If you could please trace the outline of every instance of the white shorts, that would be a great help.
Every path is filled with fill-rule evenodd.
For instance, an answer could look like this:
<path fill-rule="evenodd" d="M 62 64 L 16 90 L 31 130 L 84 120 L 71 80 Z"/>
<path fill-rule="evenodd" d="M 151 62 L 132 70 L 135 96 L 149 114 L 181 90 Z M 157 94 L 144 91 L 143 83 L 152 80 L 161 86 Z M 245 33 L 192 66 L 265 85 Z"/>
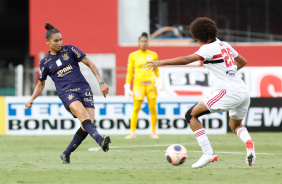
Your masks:
<path fill-rule="evenodd" d="M 211 95 L 204 99 L 203 100 L 206 106 L 209 110 L 211 113 L 216 112 L 222 112 L 229 111 L 229 116 L 234 119 L 239 120 L 243 119 L 247 112 L 250 104 L 250 98 L 248 92 L 236 92 L 225 90 L 214 90 Z"/>

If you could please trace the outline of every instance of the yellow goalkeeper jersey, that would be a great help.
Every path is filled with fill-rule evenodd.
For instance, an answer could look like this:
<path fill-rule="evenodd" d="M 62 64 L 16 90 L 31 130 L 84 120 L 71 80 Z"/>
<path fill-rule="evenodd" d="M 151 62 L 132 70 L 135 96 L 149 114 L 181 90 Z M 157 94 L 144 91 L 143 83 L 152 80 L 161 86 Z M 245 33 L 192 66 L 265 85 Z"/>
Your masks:
<path fill-rule="evenodd" d="M 140 50 L 137 51 L 133 52 L 129 55 L 128 64 L 127 74 L 126 79 L 126 83 L 131 83 L 133 76 L 133 72 L 134 74 L 134 85 L 144 81 L 150 81 L 153 83 L 155 83 L 155 76 L 159 78 L 160 74 L 157 66 L 154 70 L 153 72 L 147 65 L 144 64 L 148 61 L 156 61 L 158 60 L 158 56 L 157 53 L 149 50 L 144 51 Z"/>

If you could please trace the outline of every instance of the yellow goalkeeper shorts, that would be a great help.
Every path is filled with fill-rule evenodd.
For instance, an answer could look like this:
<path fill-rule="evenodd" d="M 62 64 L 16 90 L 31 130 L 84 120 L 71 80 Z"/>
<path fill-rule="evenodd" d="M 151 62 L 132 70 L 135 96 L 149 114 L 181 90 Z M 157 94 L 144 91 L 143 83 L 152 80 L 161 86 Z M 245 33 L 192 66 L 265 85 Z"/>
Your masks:
<path fill-rule="evenodd" d="M 152 82 L 141 82 L 140 84 L 136 84 L 135 82 L 133 89 L 134 96 L 132 97 L 136 100 L 144 100 L 144 98 L 146 95 L 147 99 L 152 99 L 157 97 L 158 96 L 157 89 Z"/>

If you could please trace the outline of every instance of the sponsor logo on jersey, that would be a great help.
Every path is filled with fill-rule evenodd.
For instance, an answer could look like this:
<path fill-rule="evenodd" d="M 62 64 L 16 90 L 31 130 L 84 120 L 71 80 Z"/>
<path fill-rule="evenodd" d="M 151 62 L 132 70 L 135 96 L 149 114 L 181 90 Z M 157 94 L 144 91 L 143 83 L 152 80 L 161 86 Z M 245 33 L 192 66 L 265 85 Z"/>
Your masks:
<path fill-rule="evenodd" d="M 150 69 L 149 68 L 149 66 L 144 64 L 140 65 L 140 68 L 146 70 Z"/>
<path fill-rule="evenodd" d="M 235 77 L 235 73 L 237 73 L 233 70 L 228 70 L 227 72 L 226 70 L 226 75 L 230 77 Z"/>
<path fill-rule="evenodd" d="M 71 49 L 77 56 L 77 58 L 81 57 L 81 53 L 73 47 Z"/>
<path fill-rule="evenodd" d="M 42 69 L 39 68 L 39 74 L 40 76 L 38 77 L 42 78 L 43 70 L 44 72 L 44 67 L 40 68 Z"/>
<path fill-rule="evenodd" d="M 51 59 L 52 58 L 47 59 L 46 57 L 44 64 L 44 65 L 48 63 Z"/>
<path fill-rule="evenodd" d="M 82 89 L 78 88 L 72 88 L 74 89 L 69 89 L 64 92 L 69 92 L 80 91 Z"/>
<path fill-rule="evenodd" d="M 87 102 L 92 102 L 94 100 L 91 98 L 84 98 L 84 101 Z"/>
<path fill-rule="evenodd" d="M 91 96 L 91 92 L 85 92 L 85 96 Z"/>
<path fill-rule="evenodd" d="M 67 53 L 66 53 L 62 55 L 63 59 L 64 60 L 68 60 L 69 59 L 69 55 L 68 57 Z"/>
<path fill-rule="evenodd" d="M 69 65 L 68 65 L 61 70 L 60 70 L 57 72 L 58 76 L 58 77 L 62 77 L 67 74 L 70 73 L 73 68 L 72 67 L 70 63 Z"/>
<path fill-rule="evenodd" d="M 56 62 L 56 63 L 58 67 L 62 65 L 62 63 L 60 59 L 59 58 Z"/>
<path fill-rule="evenodd" d="M 74 96 L 71 94 L 67 97 L 69 100 L 72 100 Z"/>

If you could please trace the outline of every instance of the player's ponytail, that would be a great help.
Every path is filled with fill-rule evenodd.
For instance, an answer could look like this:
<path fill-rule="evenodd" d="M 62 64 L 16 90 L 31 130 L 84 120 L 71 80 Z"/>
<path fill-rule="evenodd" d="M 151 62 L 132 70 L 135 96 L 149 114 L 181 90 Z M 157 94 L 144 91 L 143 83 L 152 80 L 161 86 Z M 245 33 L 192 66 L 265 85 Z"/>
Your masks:
<path fill-rule="evenodd" d="M 46 35 L 46 39 L 49 40 L 49 38 L 50 38 L 52 34 L 59 33 L 61 32 L 53 26 L 53 25 L 49 23 L 45 23 L 45 29 L 47 29 Z"/>
<path fill-rule="evenodd" d="M 143 37 L 144 37 L 148 39 L 148 34 L 145 32 L 143 32 L 139 38 L 138 40 L 142 39 L 140 38 Z"/>

